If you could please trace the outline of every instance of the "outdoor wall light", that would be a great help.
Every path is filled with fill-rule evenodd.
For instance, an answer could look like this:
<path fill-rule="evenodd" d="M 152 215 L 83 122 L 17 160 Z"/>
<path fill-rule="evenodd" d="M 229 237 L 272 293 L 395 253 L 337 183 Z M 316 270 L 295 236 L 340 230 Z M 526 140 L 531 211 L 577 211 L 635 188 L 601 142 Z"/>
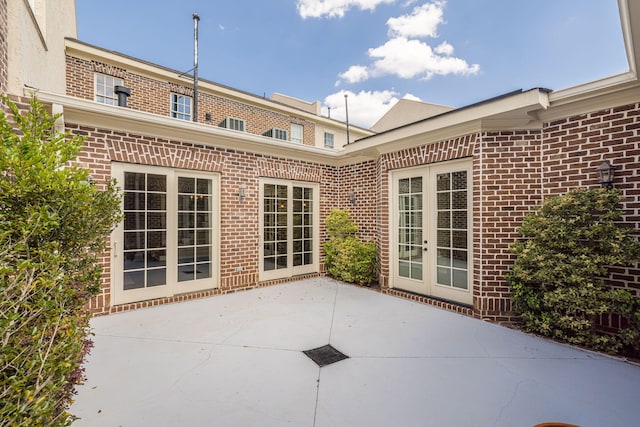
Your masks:
<path fill-rule="evenodd" d="M 351 204 L 355 204 L 356 202 L 355 190 L 351 190 L 348 195 L 349 201 Z"/>
<path fill-rule="evenodd" d="M 244 186 L 239 187 L 238 194 L 238 200 L 239 202 L 243 202 L 245 200 L 246 194 L 246 190 L 247 190 L 246 186 L 242 185 Z"/>
<path fill-rule="evenodd" d="M 599 180 L 601 187 L 609 189 L 613 188 L 614 175 L 615 167 L 607 160 L 602 162 L 597 169 L 599 176 Z"/>

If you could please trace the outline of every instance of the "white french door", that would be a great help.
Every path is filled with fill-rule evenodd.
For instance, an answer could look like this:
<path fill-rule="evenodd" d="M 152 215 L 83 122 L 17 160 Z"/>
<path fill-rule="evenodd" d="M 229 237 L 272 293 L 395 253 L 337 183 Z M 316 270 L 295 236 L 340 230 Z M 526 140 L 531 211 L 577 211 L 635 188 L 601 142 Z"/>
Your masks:
<path fill-rule="evenodd" d="M 269 280 L 316 272 L 319 268 L 319 227 L 318 223 L 319 211 L 319 184 L 265 178 L 260 181 L 260 204 L 259 226 L 261 231 L 259 256 L 260 260 L 260 281 Z"/>
<path fill-rule="evenodd" d="M 466 304 L 472 304 L 472 243 L 471 234 L 472 190 L 471 182 L 472 165 L 470 160 L 440 163 L 429 166 L 393 171 L 390 175 L 391 182 L 390 213 L 391 287 Z"/>
<path fill-rule="evenodd" d="M 112 304 L 121 304 L 163 297 L 217 287 L 219 282 L 218 230 L 219 218 L 218 176 L 214 174 L 196 173 L 166 168 L 116 163 L 113 167 L 113 176 L 121 187 L 123 195 L 122 208 L 124 219 L 113 232 L 112 259 Z"/>

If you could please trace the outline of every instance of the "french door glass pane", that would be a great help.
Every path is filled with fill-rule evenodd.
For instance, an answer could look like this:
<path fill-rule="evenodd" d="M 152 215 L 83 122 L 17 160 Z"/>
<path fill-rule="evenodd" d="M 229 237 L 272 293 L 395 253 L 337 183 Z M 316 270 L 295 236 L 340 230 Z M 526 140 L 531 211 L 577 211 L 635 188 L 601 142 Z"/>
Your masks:
<path fill-rule="evenodd" d="M 398 183 L 399 190 L 398 203 L 398 261 L 399 259 L 398 271 L 400 276 L 418 280 L 422 280 L 423 274 L 422 240 L 423 236 L 422 221 L 422 211 L 423 181 L 421 177 L 408 178 L 400 179 Z"/>
<path fill-rule="evenodd" d="M 312 249 L 313 245 L 312 236 L 313 236 L 312 229 L 313 224 L 311 211 L 313 200 L 313 189 L 300 187 L 293 187 L 293 233 L 294 237 L 293 244 L 293 266 L 309 265 L 313 263 Z"/>
<path fill-rule="evenodd" d="M 166 204 L 167 180 L 165 175 L 125 172 L 124 179 L 123 209 L 124 217 L 124 248 L 123 253 L 124 259 L 123 290 L 138 289 L 166 284 L 166 237 L 167 217 Z"/>
<path fill-rule="evenodd" d="M 263 267 L 264 271 L 269 271 L 287 268 L 288 260 L 287 246 L 288 238 L 288 220 L 287 216 L 288 206 L 288 188 L 286 185 L 264 184 L 263 217 Z"/>
<path fill-rule="evenodd" d="M 178 278 L 179 282 L 201 279 L 211 277 L 212 217 L 212 191 L 213 183 L 211 179 L 207 179 L 188 177 L 178 177 L 178 234 Z"/>
<path fill-rule="evenodd" d="M 436 238 L 437 250 L 437 284 L 464 289 L 468 289 L 468 231 L 467 227 L 468 207 L 467 171 L 458 171 L 450 173 L 436 174 L 437 234 Z"/>

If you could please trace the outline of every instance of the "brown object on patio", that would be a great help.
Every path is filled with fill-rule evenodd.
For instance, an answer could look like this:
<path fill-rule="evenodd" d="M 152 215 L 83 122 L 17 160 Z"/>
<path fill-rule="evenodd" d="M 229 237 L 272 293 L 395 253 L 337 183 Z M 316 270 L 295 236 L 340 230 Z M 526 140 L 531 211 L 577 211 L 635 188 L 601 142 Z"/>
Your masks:
<path fill-rule="evenodd" d="M 543 423 L 537 424 L 533 427 L 579 427 L 579 426 L 571 424 L 569 424 L 558 422 L 547 422 Z"/>

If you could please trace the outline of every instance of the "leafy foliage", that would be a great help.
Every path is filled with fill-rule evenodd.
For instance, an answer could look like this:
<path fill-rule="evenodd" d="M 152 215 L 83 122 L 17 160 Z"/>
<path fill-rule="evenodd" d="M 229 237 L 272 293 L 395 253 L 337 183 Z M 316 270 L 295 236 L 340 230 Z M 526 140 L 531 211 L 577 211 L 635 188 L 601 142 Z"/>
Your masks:
<path fill-rule="evenodd" d="M 355 235 L 358 230 L 357 225 L 352 221 L 348 210 L 333 209 L 326 219 L 326 229 L 330 240 L 322 244 L 326 255 L 325 264 L 330 275 L 338 280 L 365 285 L 371 285 L 375 278 L 375 272 L 377 249 L 374 241 L 362 243 Z"/>
<path fill-rule="evenodd" d="M 105 249 L 106 238 L 115 224 L 120 220 L 119 195 L 113 183 L 108 183 L 103 191 L 89 178 L 89 171 L 72 164 L 83 145 L 83 139 L 54 131 L 56 116 L 49 115 L 35 98 L 31 100 L 29 112 L 21 114 L 14 102 L 4 98 L 13 116 L 14 126 L 2 112 L 0 120 L 0 419 L 12 426 L 53 426 L 70 425 L 74 418 L 67 412 L 75 384 L 81 379 L 81 363 L 90 343 L 87 338 L 88 315 L 84 308 L 89 298 L 98 291 L 102 271 L 96 256 Z"/>
<path fill-rule="evenodd" d="M 620 193 L 614 190 L 592 189 L 580 189 L 546 200 L 538 211 L 526 217 L 520 230 L 524 239 L 516 242 L 510 249 L 517 257 L 507 279 L 513 288 L 513 298 L 525 329 L 574 344 L 614 353 L 638 352 L 640 348 L 640 298 L 623 289 L 616 289 L 606 285 L 603 278 L 608 277 L 610 266 L 630 266 L 637 262 L 640 252 L 640 245 L 632 235 L 632 229 L 621 225 Z M 615 333 L 605 333 L 597 328 L 596 319 L 603 314 L 612 314 L 623 317 L 628 324 Z"/>

